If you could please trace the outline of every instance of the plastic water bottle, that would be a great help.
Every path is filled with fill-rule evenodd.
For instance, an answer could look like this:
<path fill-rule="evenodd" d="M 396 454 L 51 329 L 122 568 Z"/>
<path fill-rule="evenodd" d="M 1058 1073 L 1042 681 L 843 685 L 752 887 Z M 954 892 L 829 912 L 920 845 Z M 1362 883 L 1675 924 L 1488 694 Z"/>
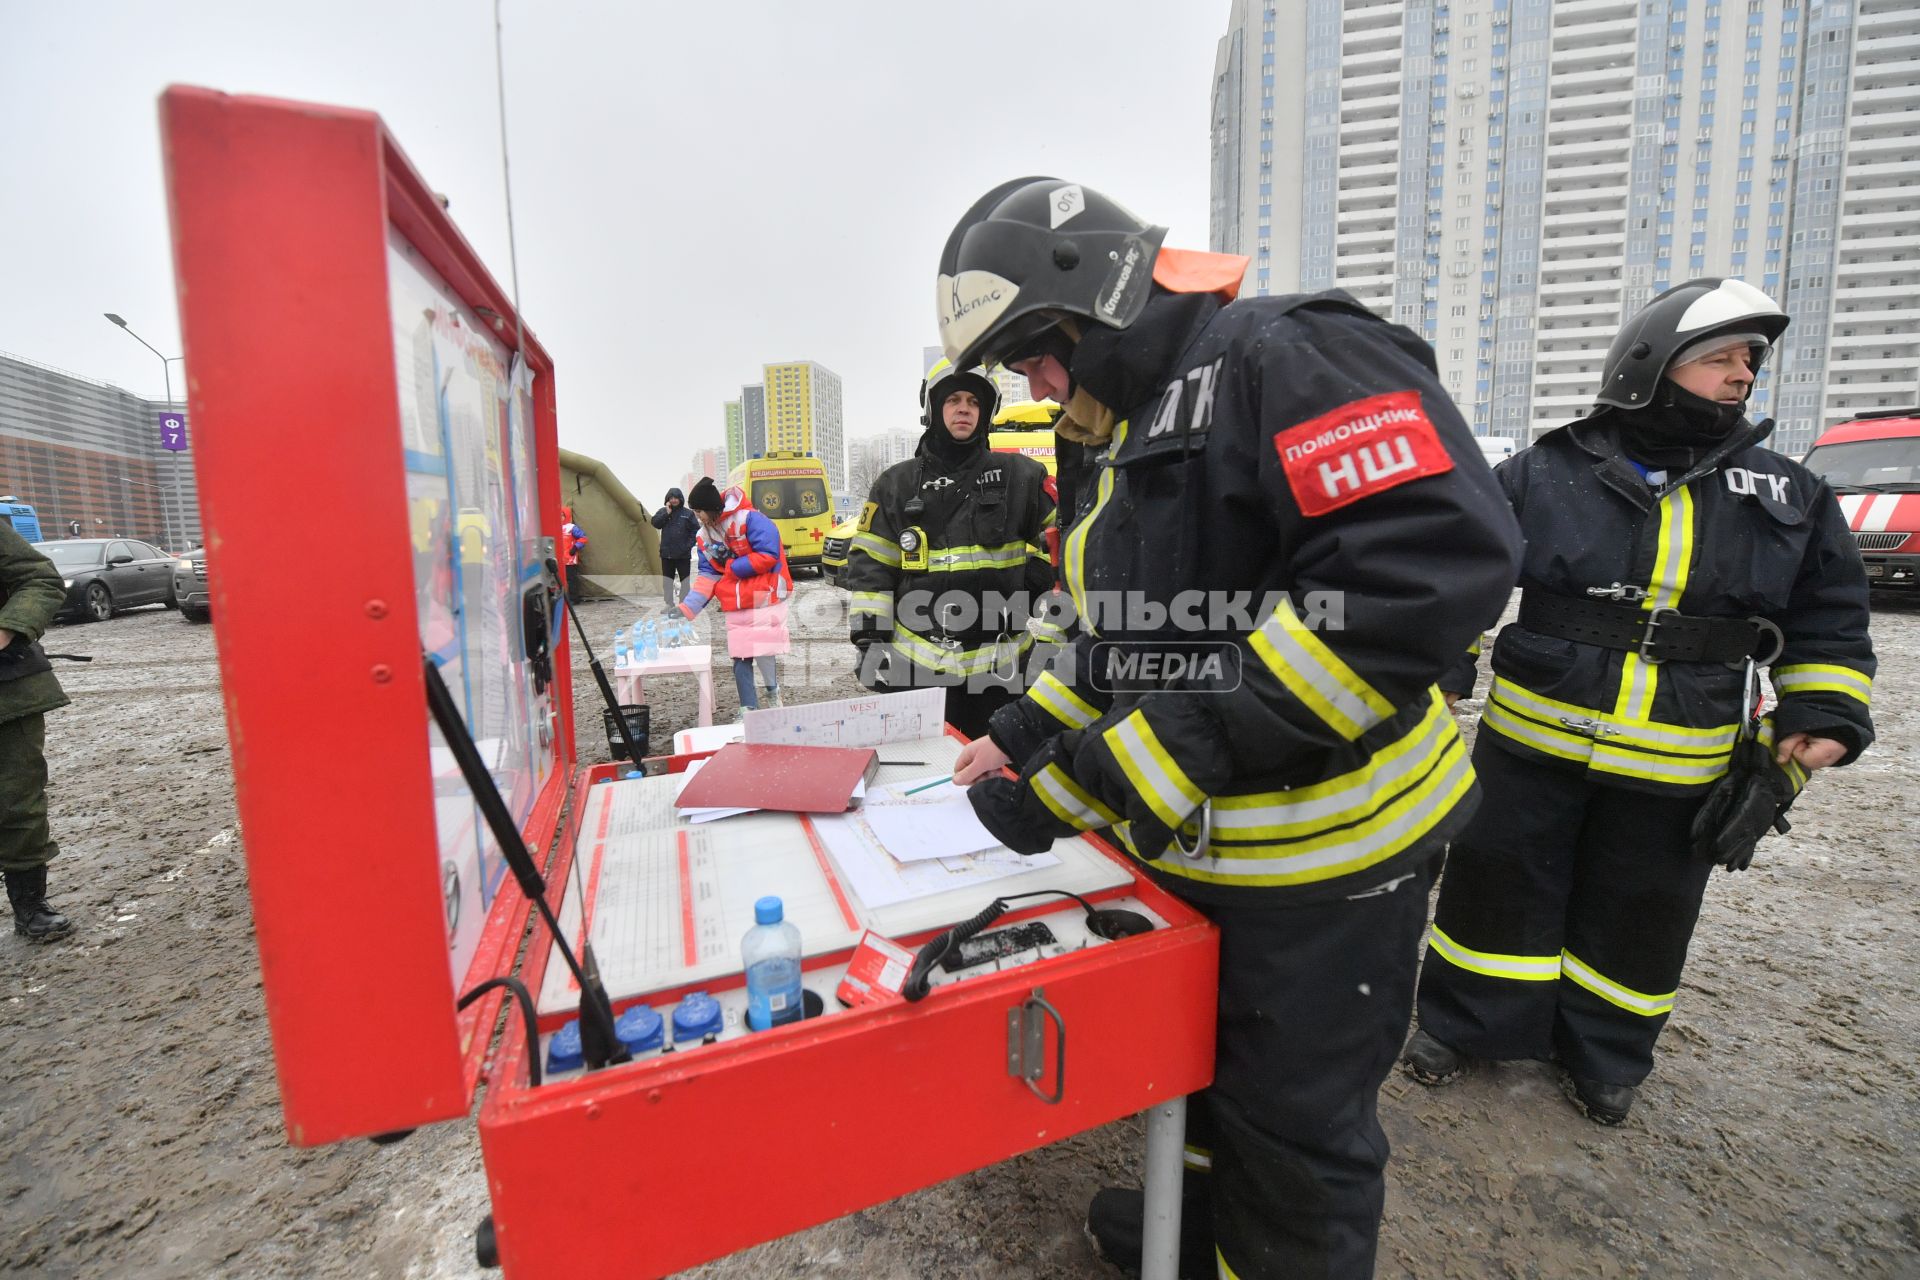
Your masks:
<path fill-rule="evenodd" d="M 766 896 L 755 902 L 756 925 L 744 935 L 742 946 L 748 1001 L 747 1020 L 750 1030 L 761 1030 L 799 1020 L 802 1016 L 801 939 L 798 928 L 784 920 L 783 901 L 777 896 Z"/>
<path fill-rule="evenodd" d="M 629 648 L 628 633 L 626 628 L 616 628 L 614 643 L 615 660 L 616 666 L 627 665 Z"/>
<path fill-rule="evenodd" d="M 659 650 L 657 628 L 655 622 L 647 621 L 643 635 L 643 660 L 655 660 L 659 655 Z"/>

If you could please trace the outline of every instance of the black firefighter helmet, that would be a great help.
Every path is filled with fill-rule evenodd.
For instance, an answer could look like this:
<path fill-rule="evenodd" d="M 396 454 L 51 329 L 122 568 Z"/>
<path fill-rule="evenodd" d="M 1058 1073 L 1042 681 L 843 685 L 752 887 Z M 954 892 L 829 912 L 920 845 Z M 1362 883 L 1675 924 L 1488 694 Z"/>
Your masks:
<path fill-rule="evenodd" d="M 935 363 L 925 376 L 920 388 L 921 423 L 928 428 L 942 423 L 941 410 L 947 397 L 955 391 L 964 389 L 974 393 L 980 406 L 979 434 L 983 437 L 988 430 L 998 406 L 998 391 L 990 379 L 977 368 L 957 368 L 944 358 Z"/>
<path fill-rule="evenodd" d="M 975 204 L 955 227 L 942 258 L 938 287 L 937 311 L 944 352 L 956 368 L 1002 364 L 1030 340 L 1068 315 L 1124 330 L 1136 321 L 1148 298 L 1154 262 L 1167 229 L 1147 223 L 1096 190 L 1059 179 L 1035 178 L 1001 184 Z"/>
<path fill-rule="evenodd" d="M 1742 280 L 1731 278 L 1702 278 L 1681 283 L 1659 294 L 1624 324 L 1610 346 L 1603 368 L 1602 386 L 1596 397 L 1596 411 L 1604 405 L 1632 411 L 1654 402 L 1654 392 L 1662 377 L 1694 349 L 1705 351 L 1701 344 L 1716 338 L 1742 336 L 1753 338 L 1753 369 L 1757 372 L 1771 347 L 1785 331 L 1790 319 L 1768 295 Z"/>

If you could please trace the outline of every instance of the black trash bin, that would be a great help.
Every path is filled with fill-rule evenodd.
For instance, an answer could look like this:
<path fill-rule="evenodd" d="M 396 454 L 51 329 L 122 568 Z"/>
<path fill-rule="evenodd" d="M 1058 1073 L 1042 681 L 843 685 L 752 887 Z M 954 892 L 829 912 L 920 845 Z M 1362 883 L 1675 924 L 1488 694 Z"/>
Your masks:
<path fill-rule="evenodd" d="M 630 760 L 637 763 L 648 755 L 650 727 L 650 712 L 648 704 L 623 704 L 619 706 L 620 717 L 618 721 L 612 711 L 602 711 L 611 756 L 615 760 Z"/>

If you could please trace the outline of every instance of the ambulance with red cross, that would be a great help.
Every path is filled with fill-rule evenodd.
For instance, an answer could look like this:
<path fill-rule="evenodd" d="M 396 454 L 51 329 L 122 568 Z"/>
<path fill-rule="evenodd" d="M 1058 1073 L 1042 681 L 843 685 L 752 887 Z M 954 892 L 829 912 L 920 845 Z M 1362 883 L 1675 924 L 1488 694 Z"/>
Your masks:
<path fill-rule="evenodd" d="M 1821 435 L 1802 462 L 1832 486 L 1860 551 L 1872 587 L 1920 588 L 1920 409 L 1908 408 L 1875 413 L 1833 427 Z"/>

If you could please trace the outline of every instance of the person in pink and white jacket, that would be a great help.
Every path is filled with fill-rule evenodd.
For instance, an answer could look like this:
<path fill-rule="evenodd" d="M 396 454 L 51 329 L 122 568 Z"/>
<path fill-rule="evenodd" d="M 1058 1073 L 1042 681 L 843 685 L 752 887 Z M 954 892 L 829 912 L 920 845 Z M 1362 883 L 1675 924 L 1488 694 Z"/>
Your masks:
<path fill-rule="evenodd" d="M 696 572 L 689 592 L 677 607 L 689 619 L 696 617 L 709 603 L 717 599 L 726 621 L 727 642 L 742 711 L 759 708 L 752 675 L 757 665 L 770 705 L 780 706 L 777 655 L 790 651 L 786 612 L 794 587 L 781 537 L 774 522 L 748 504 L 743 490 L 736 485 L 720 491 L 709 476 L 696 483 L 686 502 L 702 523 L 696 543 Z"/>

